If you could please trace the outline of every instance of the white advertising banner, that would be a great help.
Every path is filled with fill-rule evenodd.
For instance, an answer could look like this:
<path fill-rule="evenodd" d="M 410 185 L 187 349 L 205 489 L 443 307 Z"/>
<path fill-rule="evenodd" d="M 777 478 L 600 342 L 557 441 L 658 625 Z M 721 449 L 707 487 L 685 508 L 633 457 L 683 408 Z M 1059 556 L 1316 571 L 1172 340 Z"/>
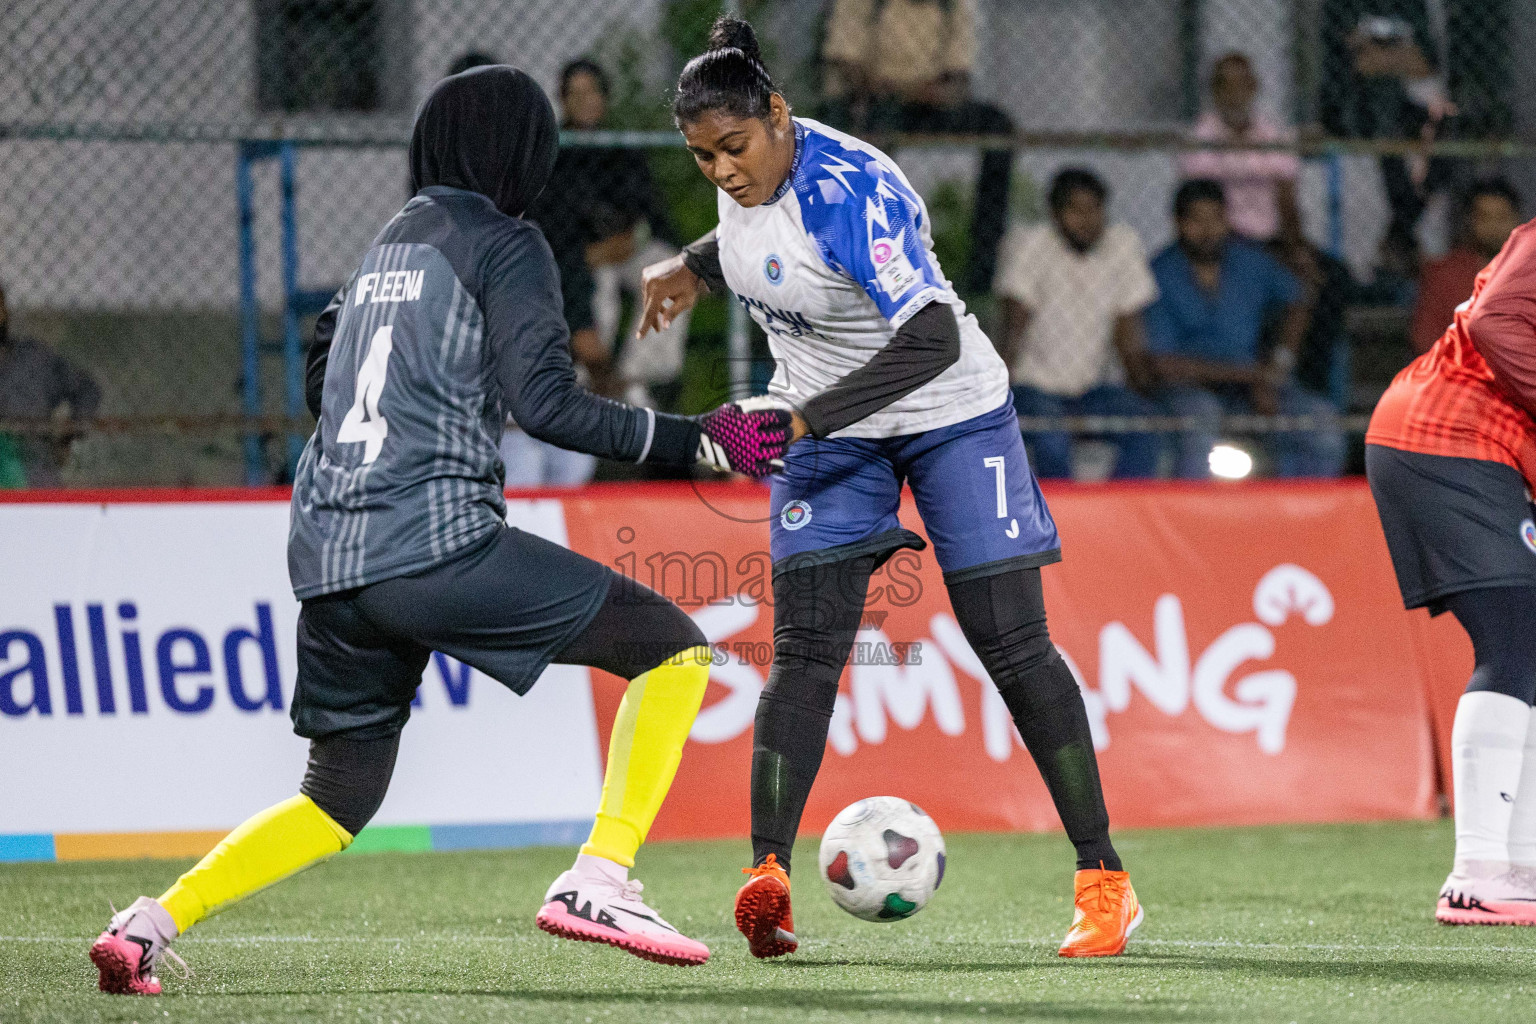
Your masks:
<path fill-rule="evenodd" d="M 295 628 L 299 609 L 289 587 L 285 555 L 289 509 L 282 501 L 132 504 L 0 504 L 0 779 L 0 834 L 222 830 L 297 791 L 308 745 L 292 733 L 288 715 L 295 679 Z M 375 821 L 382 824 L 550 823 L 589 820 L 598 800 L 601 767 L 589 676 L 582 668 L 554 667 L 521 699 L 494 681 L 442 656 L 433 656 L 404 736 L 393 785 Z M 509 522 L 560 543 L 567 539 L 560 501 L 511 502 Z"/>

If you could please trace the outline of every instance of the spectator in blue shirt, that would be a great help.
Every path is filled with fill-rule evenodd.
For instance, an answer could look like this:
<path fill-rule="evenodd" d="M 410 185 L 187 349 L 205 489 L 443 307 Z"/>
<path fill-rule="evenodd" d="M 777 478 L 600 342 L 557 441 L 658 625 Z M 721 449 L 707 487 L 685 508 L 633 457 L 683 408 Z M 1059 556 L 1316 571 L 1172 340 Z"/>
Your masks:
<path fill-rule="evenodd" d="M 1231 234 L 1221 184 L 1208 178 L 1185 181 L 1176 194 L 1174 210 L 1178 239 L 1151 261 L 1160 296 L 1144 314 L 1147 345 L 1164 386 L 1161 399 L 1174 415 L 1198 418 L 1201 425 L 1180 435 L 1176 471 L 1183 478 L 1206 478 L 1210 451 L 1219 438 L 1221 415 L 1249 413 L 1314 416 L 1322 421 L 1321 429 L 1269 435 L 1276 469 L 1280 476 L 1337 476 L 1342 468 L 1346 447 L 1331 403 L 1298 387 L 1292 373 L 1308 324 L 1309 306 L 1299 281 L 1263 249 Z M 1267 356 L 1261 351 L 1266 326 L 1278 320 L 1277 342 Z"/>

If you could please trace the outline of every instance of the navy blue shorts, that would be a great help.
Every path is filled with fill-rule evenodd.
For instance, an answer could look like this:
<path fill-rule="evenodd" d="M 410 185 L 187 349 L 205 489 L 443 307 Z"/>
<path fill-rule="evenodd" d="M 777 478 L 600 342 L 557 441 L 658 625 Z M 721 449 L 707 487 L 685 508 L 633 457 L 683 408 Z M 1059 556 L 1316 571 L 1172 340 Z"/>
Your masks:
<path fill-rule="evenodd" d="M 901 547 L 923 549 L 924 540 L 899 525 L 898 512 L 903 484 L 909 484 L 947 583 L 1061 560 L 1057 530 L 1029 464 L 1011 401 L 985 415 L 921 433 L 887 438 L 804 439 L 789 448 L 784 471 L 771 479 L 771 544 L 775 575 L 809 565 L 873 554 L 886 557 Z"/>

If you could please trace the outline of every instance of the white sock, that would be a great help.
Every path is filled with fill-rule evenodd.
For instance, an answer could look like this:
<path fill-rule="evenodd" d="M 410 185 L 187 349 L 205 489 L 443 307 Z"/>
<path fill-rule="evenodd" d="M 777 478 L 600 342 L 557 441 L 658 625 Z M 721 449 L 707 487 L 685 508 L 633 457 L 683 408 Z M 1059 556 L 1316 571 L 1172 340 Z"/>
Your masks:
<path fill-rule="evenodd" d="M 1509 863 L 1511 818 L 1520 784 L 1531 708 L 1520 699 L 1489 690 L 1465 693 L 1459 700 L 1452 731 L 1452 756 L 1456 846 L 1455 863 L 1459 873 L 1465 865 L 1480 874 Z"/>
<path fill-rule="evenodd" d="M 628 869 L 622 865 L 603 857 L 585 854 L 578 854 L 574 867 L 579 874 L 601 877 L 620 885 L 628 880 Z"/>
<path fill-rule="evenodd" d="M 113 917 L 110 927 L 127 926 L 125 934 L 137 937 L 149 935 L 163 944 L 175 939 L 180 933 L 172 917 L 157 900 L 149 897 L 140 897 L 125 910 Z"/>
<path fill-rule="evenodd" d="M 1536 716 L 1527 727 L 1521 776 L 1509 828 L 1509 854 L 1511 863 L 1536 870 Z"/>

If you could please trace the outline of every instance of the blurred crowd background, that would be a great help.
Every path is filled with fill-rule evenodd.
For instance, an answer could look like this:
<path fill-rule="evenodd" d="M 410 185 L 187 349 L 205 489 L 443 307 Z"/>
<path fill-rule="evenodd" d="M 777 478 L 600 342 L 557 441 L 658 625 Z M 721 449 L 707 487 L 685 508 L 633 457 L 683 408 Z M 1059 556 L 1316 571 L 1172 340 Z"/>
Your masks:
<path fill-rule="evenodd" d="M 1360 471 L 1364 418 L 1394 373 L 1435 342 L 1536 191 L 1536 0 L 741 0 L 728 7 L 752 20 L 795 112 L 848 130 L 892 152 L 925 199 L 939 260 L 1006 357 L 1036 472 L 1045 477 L 1333 476 Z M 716 198 L 669 123 L 669 88 L 723 6 L 706 0 L 241 0 L 22 0 L 0 8 L 0 487 L 271 484 L 285 482 L 311 422 L 302 408 L 302 359 L 311 320 L 408 195 L 405 147 L 413 108 L 439 77 L 482 63 L 513 63 L 545 85 L 566 129 L 557 175 L 533 211 L 560 263 L 573 351 L 592 389 L 655 407 L 692 413 L 764 385 L 773 370 L 765 341 L 727 298 L 711 296 L 664 334 L 632 339 L 640 270 L 713 227 Z M 509 430 L 504 446 L 509 485 L 570 485 L 640 472 L 561 452 Z"/>

